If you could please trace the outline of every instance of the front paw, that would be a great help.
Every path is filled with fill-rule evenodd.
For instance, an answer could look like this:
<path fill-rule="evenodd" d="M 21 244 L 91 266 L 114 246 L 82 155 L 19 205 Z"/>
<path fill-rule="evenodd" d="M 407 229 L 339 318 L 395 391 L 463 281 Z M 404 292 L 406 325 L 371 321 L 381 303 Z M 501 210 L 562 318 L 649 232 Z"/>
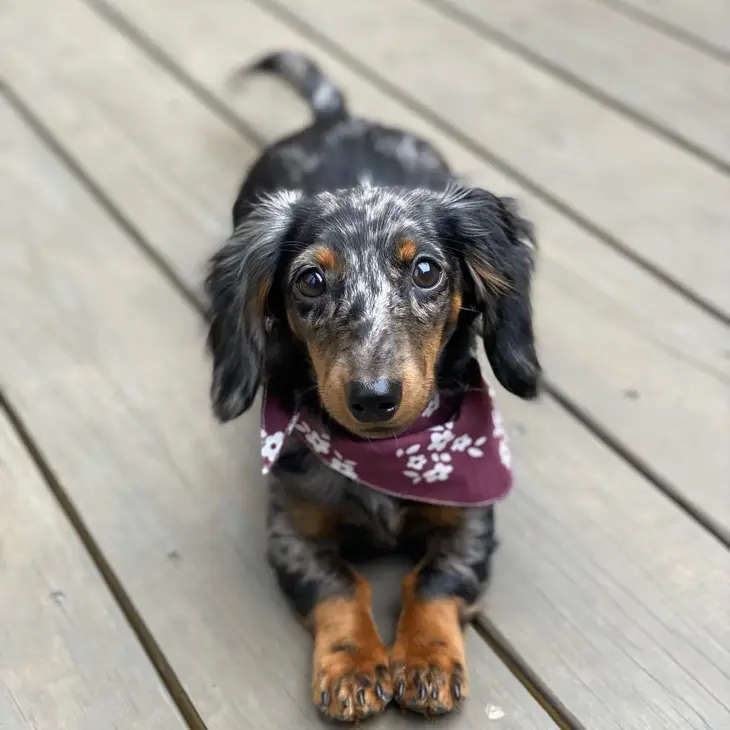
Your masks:
<path fill-rule="evenodd" d="M 331 719 L 346 722 L 355 722 L 383 712 L 392 699 L 393 689 L 388 663 L 387 650 L 381 645 L 360 646 L 347 642 L 338 642 L 317 653 L 315 661 L 313 684 L 313 700 L 323 714 Z"/>
<path fill-rule="evenodd" d="M 390 666 L 395 699 L 402 708 L 427 715 L 444 715 L 460 708 L 468 694 L 468 685 L 463 653 L 463 646 L 457 641 L 453 645 L 441 638 L 418 637 L 417 641 L 397 641 L 392 651 Z"/>

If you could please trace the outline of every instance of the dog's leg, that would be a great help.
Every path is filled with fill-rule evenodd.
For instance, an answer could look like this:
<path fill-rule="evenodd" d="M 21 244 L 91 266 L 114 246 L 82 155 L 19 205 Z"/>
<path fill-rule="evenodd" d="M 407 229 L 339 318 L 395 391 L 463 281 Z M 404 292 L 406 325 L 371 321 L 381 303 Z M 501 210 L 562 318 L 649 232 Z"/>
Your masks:
<path fill-rule="evenodd" d="M 395 643 L 391 652 L 391 672 L 396 700 L 405 708 L 430 715 L 444 714 L 460 707 L 468 692 L 463 626 L 480 597 L 488 580 L 490 557 L 495 545 L 493 511 L 490 507 L 477 509 L 429 508 L 421 509 L 419 517 L 433 523 L 433 534 L 426 557 L 404 581 L 402 590 L 403 602 Z"/>
<path fill-rule="evenodd" d="M 300 504 L 278 504 L 274 502 L 271 507 L 269 526 L 269 558 L 282 589 L 300 617 L 311 630 L 314 638 L 312 689 L 313 701 L 326 716 L 343 721 L 357 721 L 383 711 L 392 698 L 392 685 L 388 664 L 389 658 L 372 617 L 370 585 L 338 556 L 334 545 L 327 545 L 327 531 L 333 520 L 323 507 Z"/>

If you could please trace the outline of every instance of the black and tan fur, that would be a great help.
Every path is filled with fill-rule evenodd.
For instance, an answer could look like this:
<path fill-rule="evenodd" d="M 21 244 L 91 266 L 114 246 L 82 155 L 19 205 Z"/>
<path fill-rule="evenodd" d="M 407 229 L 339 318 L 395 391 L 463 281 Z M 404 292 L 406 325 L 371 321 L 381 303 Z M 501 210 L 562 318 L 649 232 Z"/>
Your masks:
<path fill-rule="evenodd" d="M 464 370 L 480 333 L 495 375 L 506 388 L 523 399 L 536 396 L 540 372 L 533 339 L 530 291 L 534 252 L 533 233 L 512 202 L 480 189 L 459 186 L 442 157 L 427 143 L 409 134 L 348 116 L 342 94 L 304 56 L 277 52 L 253 67 L 282 75 L 309 101 L 316 116 L 312 125 L 267 149 L 250 171 L 234 206 L 233 233 L 211 262 L 207 283 L 211 317 L 209 344 L 213 359 L 212 401 L 217 416 L 225 422 L 247 411 L 264 380 L 293 401 L 297 397 L 329 421 L 330 427 L 368 438 L 392 437 L 412 424 L 435 391 L 458 393 L 464 386 Z M 486 586 L 495 539 L 492 507 L 463 509 L 426 507 L 377 493 L 329 469 L 297 441 L 287 441 L 270 478 L 268 557 L 284 593 L 314 635 L 312 689 L 314 702 L 326 716 L 351 722 L 382 711 L 392 699 L 409 709 L 428 714 L 442 714 L 457 708 L 468 694 L 462 627 Z M 394 647 L 384 647 L 370 611 L 370 588 L 346 559 L 351 551 L 365 549 L 408 550 L 417 566 L 403 584 L 403 606 Z M 353 387 L 384 382 L 383 418 L 364 420 Z"/>

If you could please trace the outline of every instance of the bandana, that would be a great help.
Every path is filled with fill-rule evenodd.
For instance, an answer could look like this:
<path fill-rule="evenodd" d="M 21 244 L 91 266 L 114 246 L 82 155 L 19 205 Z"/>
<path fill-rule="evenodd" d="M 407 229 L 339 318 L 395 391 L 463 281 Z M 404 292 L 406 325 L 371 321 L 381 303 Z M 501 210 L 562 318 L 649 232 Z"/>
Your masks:
<path fill-rule="evenodd" d="M 296 438 L 330 468 L 355 481 L 388 495 L 423 503 L 448 506 L 481 506 L 490 504 L 504 497 L 511 487 L 511 457 L 501 417 L 493 404 L 494 391 L 483 380 L 477 360 L 469 362 L 467 392 L 458 396 L 435 396 L 408 430 L 396 437 L 373 440 L 362 439 L 329 429 L 318 415 L 299 407 L 287 408 L 271 387 L 265 389 L 262 405 L 261 443 L 262 471 L 268 473 L 277 460 L 287 436 Z"/>

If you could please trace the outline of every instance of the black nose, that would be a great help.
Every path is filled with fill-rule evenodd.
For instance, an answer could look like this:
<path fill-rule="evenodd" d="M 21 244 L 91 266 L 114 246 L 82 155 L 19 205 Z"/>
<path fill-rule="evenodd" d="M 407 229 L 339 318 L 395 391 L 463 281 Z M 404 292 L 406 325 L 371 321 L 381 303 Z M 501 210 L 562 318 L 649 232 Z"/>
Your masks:
<path fill-rule="evenodd" d="M 347 401 L 351 412 L 358 421 L 365 423 L 382 422 L 390 420 L 396 413 L 402 397 L 402 384 L 398 381 L 381 378 L 373 381 L 351 381 L 347 386 Z"/>

